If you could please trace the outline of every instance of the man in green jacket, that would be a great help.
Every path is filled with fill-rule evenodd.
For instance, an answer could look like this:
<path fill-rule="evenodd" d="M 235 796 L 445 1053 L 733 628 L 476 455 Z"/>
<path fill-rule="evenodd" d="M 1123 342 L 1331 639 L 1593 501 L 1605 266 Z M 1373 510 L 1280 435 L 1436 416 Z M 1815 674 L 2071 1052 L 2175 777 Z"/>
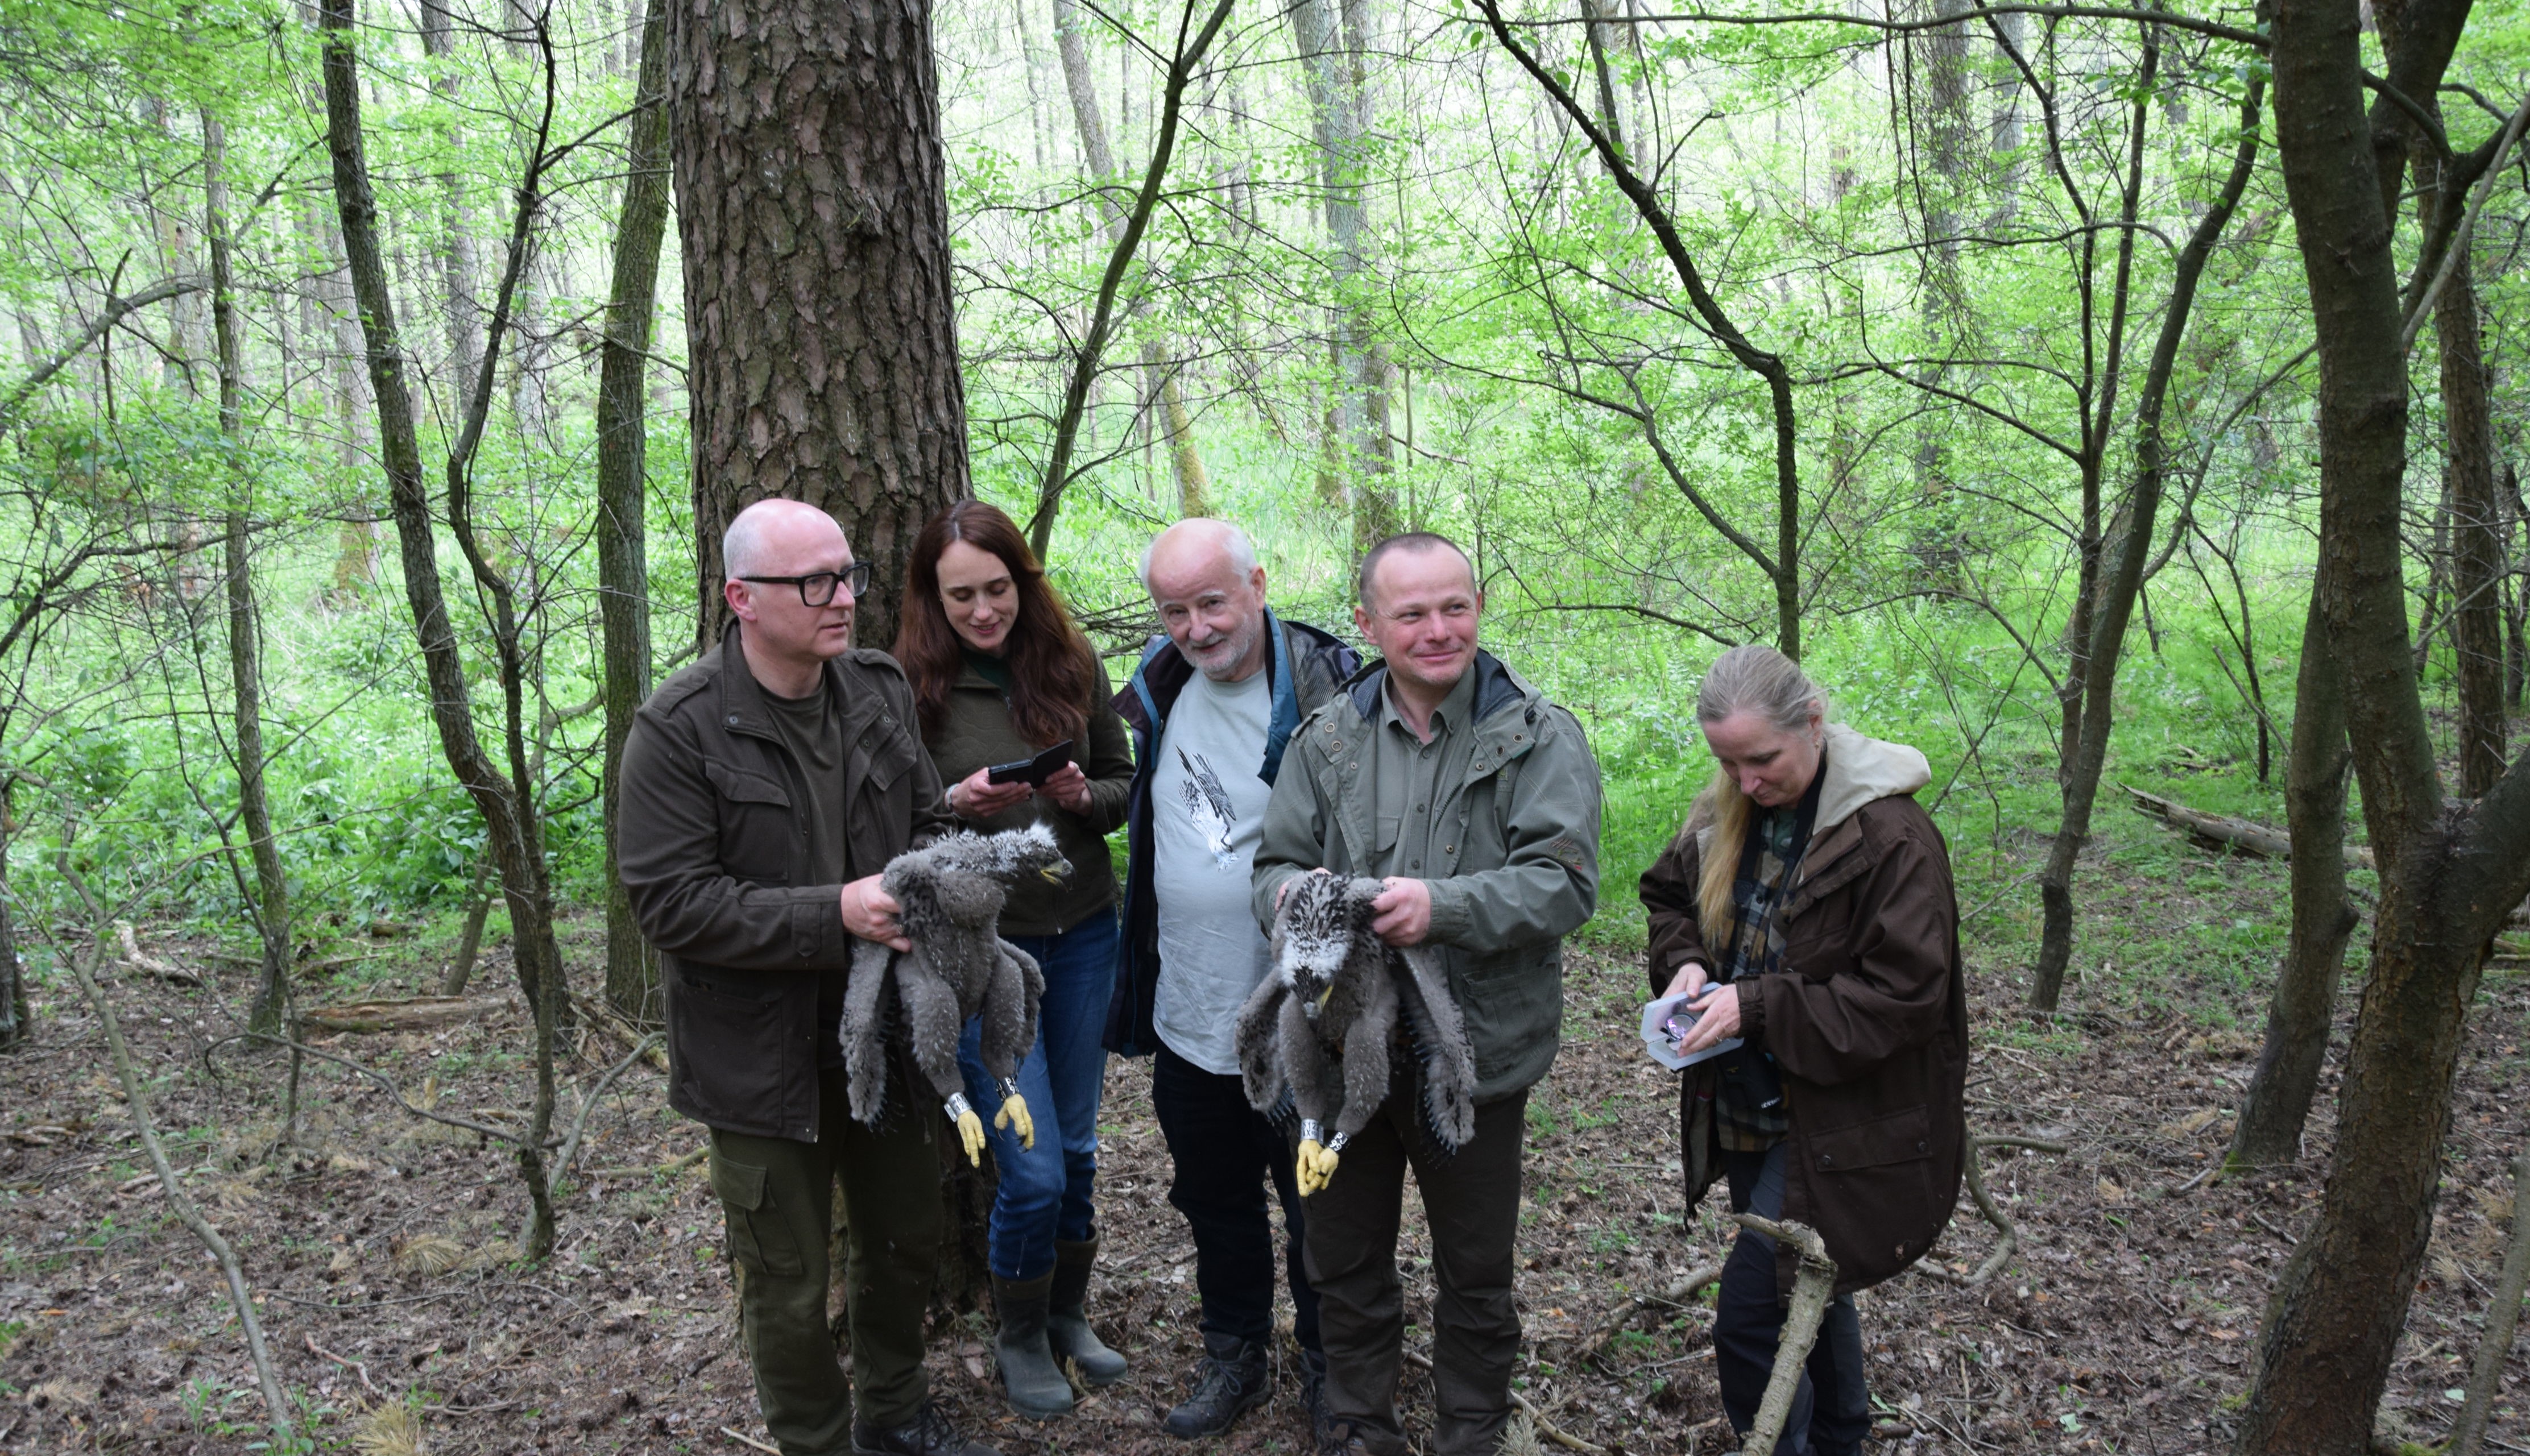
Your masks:
<path fill-rule="evenodd" d="M 1381 657 L 1302 724 L 1272 793 L 1255 861 L 1253 910 L 1269 925 L 1290 880 L 1312 871 L 1384 879 L 1372 929 L 1393 945 L 1438 945 L 1476 1058 L 1476 1132 L 1454 1156 L 1444 1156 L 1422 1130 L 1410 1077 L 1393 1077 L 1388 1103 L 1347 1149 L 1332 1181 L 1312 1198 L 1306 1227 L 1307 1269 L 1318 1295 L 1328 1371 L 1321 1451 L 1405 1452 L 1395 1397 L 1402 1355 L 1402 1300 L 1395 1254 L 1405 1169 L 1413 1168 L 1433 1237 L 1435 1446 L 1440 1456 L 1492 1456 L 1511 1411 L 1510 1380 L 1520 1335 L 1513 1286 L 1525 1094 L 1552 1066 L 1562 1012 L 1561 941 L 1595 908 L 1601 791 L 1597 763 L 1576 721 L 1476 645 L 1483 600 L 1466 556 L 1445 536 L 1412 532 L 1377 544 L 1361 564 L 1356 624 Z"/>
<path fill-rule="evenodd" d="M 786 1456 L 995 1456 L 989 1447 L 965 1441 L 927 1399 L 921 1335 L 941 1238 L 934 1103 L 892 1067 L 888 1117 L 874 1130 L 850 1118 L 837 1026 L 853 944 L 863 938 L 909 948 L 878 875 L 891 858 L 956 827 L 917 734 L 911 691 L 893 658 L 851 646 L 853 600 L 868 577 L 833 519 L 798 501 L 771 500 L 742 511 L 724 536 L 725 595 L 735 618 L 719 648 L 667 680 L 641 708 L 624 753 L 618 841 L 619 870 L 642 929 L 661 953 L 674 1107 L 711 1128 L 710 1169 L 738 1274 L 742 1323 L 767 1427 Z M 852 1378 L 848 1384 L 827 1323 L 828 1231 L 839 1177 L 845 1212 Z"/>

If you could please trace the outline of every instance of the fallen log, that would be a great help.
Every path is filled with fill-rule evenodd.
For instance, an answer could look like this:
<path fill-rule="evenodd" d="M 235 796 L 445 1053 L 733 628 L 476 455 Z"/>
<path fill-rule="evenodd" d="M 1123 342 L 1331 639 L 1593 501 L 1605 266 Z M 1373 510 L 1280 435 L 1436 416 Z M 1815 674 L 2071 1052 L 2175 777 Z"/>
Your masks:
<path fill-rule="evenodd" d="M 136 972 L 153 977 L 173 985 L 198 988 L 203 982 L 199 973 L 144 953 L 138 945 L 135 928 L 129 921 L 117 920 L 113 924 L 123 963 Z"/>
<path fill-rule="evenodd" d="M 502 1005 L 500 998 L 420 997 L 416 998 L 339 1003 L 306 1007 L 298 1018 L 302 1034 L 343 1033 L 365 1034 L 434 1029 L 479 1018 Z"/>
<path fill-rule="evenodd" d="M 2289 833 L 2244 820 L 2196 811 L 2172 799 L 2122 784 L 2141 812 L 2185 833 L 2191 841 L 2209 849 L 2234 851 L 2261 858 L 2285 859 L 2290 854 Z"/>

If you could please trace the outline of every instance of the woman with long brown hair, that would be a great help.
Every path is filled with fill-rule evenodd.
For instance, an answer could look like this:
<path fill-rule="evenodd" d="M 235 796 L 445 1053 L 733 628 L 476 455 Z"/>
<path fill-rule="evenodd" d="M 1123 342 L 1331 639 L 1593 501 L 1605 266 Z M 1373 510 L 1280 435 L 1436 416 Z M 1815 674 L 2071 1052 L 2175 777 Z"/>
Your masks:
<path fill-rule="evenodd" d="M 925 744 L 948 789 L 949 806 L 970 827 L 984 834 L 1040 822 L 1050 826 L 1073 871 L 1062 886 L 1032 880 L 1011 888 L 1001 919 L 1002 934 L 1037 959 L 1045 977 L 1037 1042 L 1017 1074 L 1021 1094 L 1038 1113 L 1032 1146 L 1007 1128 L 989 1133 L 999 1176 L 988 1257 L 1000 1320 L 998 1362 L 1013 1409 L 1039 1420 L 1071 1410 L 1073 1394 L 1058 1361 L 1070 1358 L 1091 1386 L 1121 1379 L 1127 1362 L 1090 1332 L 1082 1305 L 1098 1243 L 1092 1200 L 1105 1057 L 1102 1036 L 1118 949 L 1117 891 L 1105 836 L 1123 823 L 1134 767 L 1102 665 L 1008 514 L 987 504 L 966 500 L 928 521 L 913 545 L 895 654 L 910 679 Z M 1039 783 L 991 782 L 990 767 L 1037 757 L 1068 741 L 1071 760 Z M 1000 1104 L 978 1054 L 978 1027 L 969 1023 L 960 1049 L 969 1098 L 981 1106 Z"/>

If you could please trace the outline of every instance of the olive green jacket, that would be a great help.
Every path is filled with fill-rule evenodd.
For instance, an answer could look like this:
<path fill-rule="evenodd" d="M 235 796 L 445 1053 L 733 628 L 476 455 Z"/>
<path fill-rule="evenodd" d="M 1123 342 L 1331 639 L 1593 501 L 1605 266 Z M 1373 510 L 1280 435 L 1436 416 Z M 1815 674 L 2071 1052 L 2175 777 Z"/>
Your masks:
<path fill-rule="evenodd" d="M 1602 793 L 1598 765 L 1578 723 L 1489 654 L 1480 652 L 1469 671 L 1478 674 L 1469 729 L 1478 739 L 1462 780 L 1432 805 L 1437 820 L 1459 828 L 1457 836 L 1439 836 L 1441 863 L 1427 878 L 1433 912 L 1426 943 L 1441 948 L 1454 995 L 1459 1002 L 1476 1063 L 1478 1103 L 1497 1101 L 1524 1090 L 1546 1075 L 1558 1049 L 1562 1011 L 1562 938 L 1588 920 L 1596 905 Z M 1259 923 L 1270 927 L 1282 887 L 1290 878 L 1321 867 L 1342 875 L 1368 873 L 1377 856 L 1375 787 L 1364 773 L 1367 742 L 1382 715 L 1386 666 L 1375 662 L 1312 714 L 1294 735 L 1272 793 L 1255 861 L 1253 907 Z"/>
<path fill-rule="evenodd" d="M 1059 848 L 1072 866 L 1072 874 L 1059 886 L 1029 876 L 1011 889 L 998 927 L 1004 936 L 1047 936 L 1066 931 L 1114 904 L 1118 891 L 1106 837 L 1123 824 L 1134 770 L 1125 727 L 1112 704 L 1103 666 L 1088 704 L 1086 732 L 1072 752 L 1089 782 L 1090 805 L 1082 814 L 1064 809 L 1042 794 L 997 815 L 962 822 L 984 834 L 1025 827 L 1041 818 L 1055 831 Z M 1018 734 L 1003 692 L 968 665 L 949 693 L 938 732 L 926 735 L 925 744 L 944 783 L 953 785 L 983 767 L 1030 758 L 1052 744 L 1028 742 Z"/>

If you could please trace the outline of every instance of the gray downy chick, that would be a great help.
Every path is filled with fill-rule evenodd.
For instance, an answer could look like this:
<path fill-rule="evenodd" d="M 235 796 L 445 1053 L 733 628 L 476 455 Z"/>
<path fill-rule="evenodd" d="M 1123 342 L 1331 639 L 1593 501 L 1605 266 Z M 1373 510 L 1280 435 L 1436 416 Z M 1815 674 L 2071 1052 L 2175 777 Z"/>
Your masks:
<path fill-rule="evenodd" d="M 852 1116 L 875 1127 L 885 1112 L 885 1044 L 891 1022 L 899 1025 L 916 1066 L 953 1114 L 964 1105 L 957 1047 L 966 1019 L 982 1016 L 980 1056 L 989 1075 L 1011 1095 L 1017 1067 L 1034 1042 L 1044 979 L 1034 958 L 997 936 L 1007 887 L 1029 875 L 1058 883 L 1072 872 L 1049 828 L 1041 824 L 987 836 L 962 831 L 894 858 L 882 873 L 881 885 L 901 905 L 900 922 L 913 948 L 902 954 L 877 942 L 856 943 L 840 1027 Z"/>
<path fill-rule="evenodd" d="M 1302 1121 L 1303 1139 L 1319 1128 L 1334 1153 L 1365 1126 L 1389 1093 L 1391 1036 L 1402 1014 L 1423 1071 L 1423 1120 L 1437 1147 L 1454 1154 L 1473 1133 L 1475 1071 L 1462 1017 L 1440 957 L 1428 947 L 1390 947 L 1370 929 L 1381 881 L 1311 874 L 1292 881 L 1270 935 L 1271 971 L 1239 1012 L 1235 1041 L 1246 1097 L 1261 1111 L 1274 1112 L 1287 1097 Z"/>

